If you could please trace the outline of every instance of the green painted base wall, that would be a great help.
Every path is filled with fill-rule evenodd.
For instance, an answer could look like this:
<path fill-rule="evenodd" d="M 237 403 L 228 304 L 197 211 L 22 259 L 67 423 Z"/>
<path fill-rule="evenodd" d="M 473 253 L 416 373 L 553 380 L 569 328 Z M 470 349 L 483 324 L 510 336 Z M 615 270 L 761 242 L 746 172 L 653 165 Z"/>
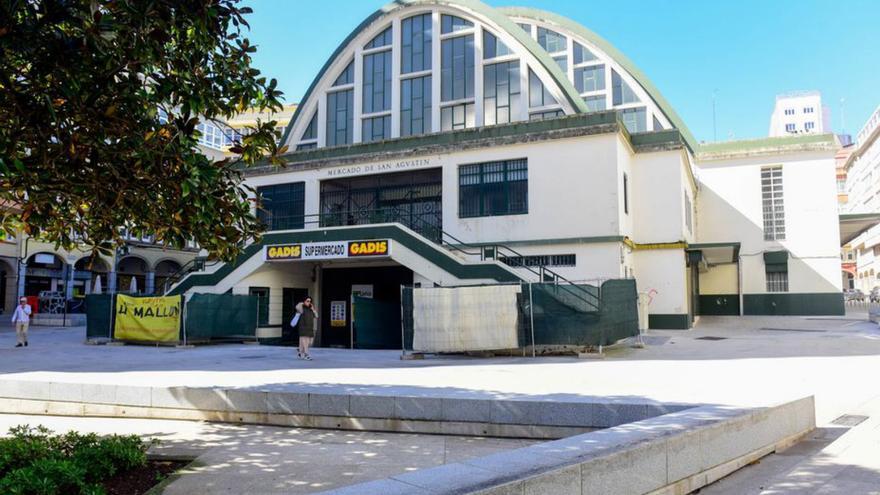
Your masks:
<path fill-rule="evenodd" d="M 832 293 L 779 293 L 757 294 L 745 294 L 743 298 L 745 315 L 845 315 L 844 301 L 842 293 L 834 292 Z"/>
<path fill-rule="evenodd" d="M 649 314 L 649 328 L 656 330 L 671 329 L 675 330 L 682 329 L 688 329 L 691 327 L 689 314 Z"/>
<path fill-rule="evenodd" d="M 724 295 L 699 295 L 699 315 L 719 315 L 738 316 L 740 313 L 739 296 L 736 294 L 728 294 Z"/>

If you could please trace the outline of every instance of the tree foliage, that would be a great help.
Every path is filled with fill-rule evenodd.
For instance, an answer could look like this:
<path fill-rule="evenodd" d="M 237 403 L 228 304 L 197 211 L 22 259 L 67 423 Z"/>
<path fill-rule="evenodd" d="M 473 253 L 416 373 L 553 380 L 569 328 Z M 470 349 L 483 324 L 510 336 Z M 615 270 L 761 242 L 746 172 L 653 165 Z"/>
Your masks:
<path fill-rule="evenodd" d="M 68 248 L 79 242 L 102 251 L 122 243 L 121 226 L 137 235 L 154 234 L 158 242 L 179 247 L 192 238 L 218 258 L 231 259 L 249 239 L 259 239 L 261 225 L 251 212 L 253 204 L 242 184 L 241 167 L 265 158 L 277 165 L 284 150 L 276 145 L 275 122 L 259 122 L 232 147 L 238 158 L 214 162 L 197 149 L 199 121 L 221 121 L 250 108 L 279 111 L 281 92 L 251 65 L 255 48 L 244 35 L 249 8 L 239 6 L 237 0 L 0 0 L 0 202 L 19 206 L 3 213 L 2 228 L 11 234 L 14 228 Z"/>

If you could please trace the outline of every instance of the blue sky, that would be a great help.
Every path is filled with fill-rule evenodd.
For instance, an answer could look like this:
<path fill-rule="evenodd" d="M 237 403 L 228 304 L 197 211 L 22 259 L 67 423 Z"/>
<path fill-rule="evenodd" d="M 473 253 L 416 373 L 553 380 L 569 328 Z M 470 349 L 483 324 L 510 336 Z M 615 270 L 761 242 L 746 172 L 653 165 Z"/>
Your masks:
<path fill-rule="evenodd" d="M 876 22 L 880 17 L 880 1 L 874 0 L 687 0 L 633 0 L 626 2 L 587 0 L 483 0 L 494 6 L 520 5 L 547 9 L 576 20 L 610 41 L 643 70 L 675 108 L 699 140 L 713 140 L 712 95 L 716 94 L 717 140 L 766 136 L 775 94 L 805 89 L 822 91 L 824 104 L 830 107 L 834 132 L 842 131 L 841 102 L 844 98 L 845 130 L 854 136 L 880 102 L 880 31 Z M 277 78 L 288 102 L 297 102 L 334 49 L 364 18 L 386 3 L 382 0 L 244 0 L 256 11 L 248 17 L 252 29 L 248 36 L 258 47 L 254 64 L 268 76 Z"/>

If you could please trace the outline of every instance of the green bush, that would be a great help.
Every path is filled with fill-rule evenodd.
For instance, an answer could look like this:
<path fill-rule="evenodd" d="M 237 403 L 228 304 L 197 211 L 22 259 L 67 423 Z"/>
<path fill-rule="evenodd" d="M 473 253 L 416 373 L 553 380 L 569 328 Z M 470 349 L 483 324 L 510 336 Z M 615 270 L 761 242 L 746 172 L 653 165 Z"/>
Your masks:
<path fill-rule="evenodd" d="M 57 435 L 42 426 L 34 428 L 25 425 L 10 429 L 9 437 L 0 439 L 0 493 L 15 495 L 66 495 L 70 494 L 95 495 L 104 493 L 99 483 L 119 473 L 147 465 L 146 450 L 150 446 L 135 435 L 99 437 L 95 434 L 82 434 L 75 432 Z"/>

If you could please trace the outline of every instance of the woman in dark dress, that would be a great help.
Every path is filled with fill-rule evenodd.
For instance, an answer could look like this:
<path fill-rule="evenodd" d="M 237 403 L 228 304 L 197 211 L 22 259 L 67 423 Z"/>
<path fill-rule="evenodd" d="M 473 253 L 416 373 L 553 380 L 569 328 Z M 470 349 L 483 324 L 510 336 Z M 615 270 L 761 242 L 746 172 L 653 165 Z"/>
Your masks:
<path fill-rule="evenodd" d="M 295 326 L 299 325 L 298 329 L 299 333 L 299 348 L 298 357 L 308 360 L 312 360 L 309 352 L 317 327 L 318 314 L 311 297 L 307 296 L 304 301 L 296 305 L 296 313 L 290 326 Z"/>

